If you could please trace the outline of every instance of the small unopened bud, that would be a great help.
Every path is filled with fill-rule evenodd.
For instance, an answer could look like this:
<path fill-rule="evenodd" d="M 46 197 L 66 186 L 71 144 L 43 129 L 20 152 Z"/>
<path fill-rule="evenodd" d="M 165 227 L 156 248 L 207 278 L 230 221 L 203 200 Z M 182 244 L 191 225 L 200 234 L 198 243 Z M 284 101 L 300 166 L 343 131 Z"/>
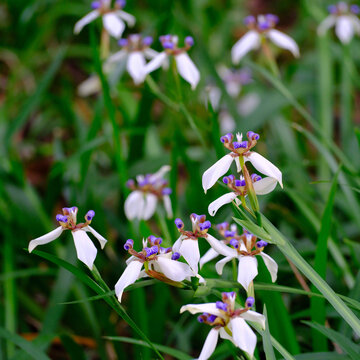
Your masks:
<path fill-rule="evenodd" d="M 124 248 L 127 252 L 128 250 L 133 248 L 134 241 L 132 239 L 128 239 L 125 243 L 124 246 Z"/>
<path fill-rule="evenodd" d="M 250 308 L 254 305 L 255 301 L 256 300 L 252 297 L 248 297 L 245 302 L 245 304 L 246 308 Z"/>
<path fill-rule="evenodd" d="M 174 219 L 176 220 L 174 221 L 177 228 L 179 229 L 183 229 L 184 225 L 183 221 L 179 218 L 176 218 L 178 219 Z"/>

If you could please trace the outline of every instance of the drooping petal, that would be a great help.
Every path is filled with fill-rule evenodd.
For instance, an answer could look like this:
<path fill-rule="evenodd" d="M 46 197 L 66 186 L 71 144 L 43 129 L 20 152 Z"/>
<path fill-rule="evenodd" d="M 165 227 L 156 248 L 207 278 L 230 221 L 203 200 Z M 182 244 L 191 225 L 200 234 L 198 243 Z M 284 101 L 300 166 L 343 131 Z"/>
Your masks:
<path fill-rule="evenodd" d="M 180 312 L 181 313 L 188 311 L 192 314 L 203 313 L 207 313 L 218 316 L 223 318 L 224 316 L 223 312 L 222 312 L 216 307 L 216 303 L 206 303 L 202 304 L 188 304 L 181 307 Z"/>
<path fill-rule="evenodd" d="M 330 15 L 324 19 L 320 24 L 318 27 L 317 32 L 319 36 L 324 36 L 325 34 L 329 29 L 330 28 L 335 25 L 337 17 L 333 15 Z"/>
<path fill-rule="evenodd" d="M 111 63 L 124 61 L 128 54 L 129 53 L 125 50 L 123 49 L 119 51 L 110 56 L 107 60 L 106 63 Z"/>
<path fill-rule="evenodd" d="M 74 29 L 74 33 L 76 34 L 80 33 L 84 26 L 85 26 L 100 16 L 100 14 L 97 10 L 93 10 L 95 11 L 92 11 L 75 23 Z"/>
<path fill-rule="evenodd" d="M 143 220 L 147 220 L 151 218 L 155 212 L 157 203 L 157 199 L 156 195 L 152 194 L 153 193 L 149 193 L 145 195 L 145 203 L 142 215 Z"/>
<path fill-rule="evenodd" d="M 273 164 L 268 160 L 261 155 L 255 152 L 249 152 L 248 155 L 244 156 L 244 160 L 246 161 L 250 161 L 255 168 L 261 173 L 274 178 L 278 181 L 281 186 L 282 187 L 283 187 L 282 180 L 282 174 L 280 170 Z"/>
<path fill-rule="evenodd" d="M 101 248 L 102 250 L 107 242 L 107 240 L 100 234 L 94 229 L 90 226 L 89 225 L 85 227 L 84 226 L 83 230 L 91 232 L 97 239 L 99 241 Z"/>
<path fill-rule="evenodd" d="M 212 248 L 210 248 L 200 259 L 199 266 L 200 264 L 200 270 L 204 264 L 214 259 L 219 256 L 219 253 L 217 252 Z"/>
<path fill-rule="evenodd" d="M 218 240 L 208 233 L 205 238 L 213 249 L 220 254 L 224 256 L 234 257 L 237 256 L 237 251 L 225 245 L 225 244 Z"/>
<path fill-rule="evenodd" d="M 145 73 L 148 74 L 162 66 L 165 63 L 167 59 L 167 55 L 165 52 L 161 52 L 148 63 L 146 64 L 145 69 Z"/>
<path fill-rule="evenodd" d="M 339 16 L 336 22 L 336 25 L 335 30 L 336 34 L 342 43 L 346 44 L 350 42 L 354 34 L 354 29 L 352 21 L 350 17 L 349 16 L 343 15 L 344 16 Z"/>
<path fill-rule="evenodd" d="M 127 26 L 133 27 L 135 25 L 136 19 L 134 16 L 124 11 L 120 10 L 118 11 L 116 11 L 116 15 L 126 22 L 129 25 Z"/>
<path fill-rule="evenodd" d="M 198 240 L 186 239 L 184 239 L 180 247 L 179 251 L 180 253 L 184 258 L 196 275 L 198 272 L 198 264 L 200 259 L 200 255 L 198 243 Z"/>
<path fill-rule="evenodd" d="M 271 276 L 272 282 L 275 282 L 277 278 L 278 266 L 277 264 L 270 256 L 263 252 L 262 251 L 259 255 L 263 258 L 265 264 Z"/>
<path fill-rule="evenodd" d="M 275 178 L 271 177 L 266 177 L 262 179 L 253 183 L 253 186 L 256 194 L 259 195 L 263 195 L 267 194 L 271 192 L 275 189 L 276 186 L 278 181 Z"/>
<path fill-rule="evenodd" d="M 219 330 L 214 328 L 212 329 L 211 329 L 206 339 L 200 354 L 198 360 L 206 360 L 210 358 L 216 347 L 218 340 L 219 334 Z"/>
<path fill-rule="evenodd" d="M 250 51 L 254 49 L 258 49 L 260 46 L 260 35 L 255 31 L 250 31 L 248 32 L 241 38 L 235 43 L 231 50 L 232 61 L 234 64 L 238 64 L 243 57 Z"/>
<path fill-rule="evenodd" d="M 247 321 L 259 323 L 262 327 L 264 330 L 265 328 L 265 316 L 261 314 L 251 310 L 249 310 L 240 315 L 240 317 Z"/>
<path fill-rule="evenodd" d="M 130 194 L 129 195 L 126 200 L 124 206 L 125 213 L 127 218 L 130 220 L 137 218 L 141 219 L 141 218 L 145 204 L 143 193 L 140 191 L 135 190 Z"/>
<path fill-rule="evenodd" d="M 157 264 L 161 270 L 162 273 L 168 278 L 174 281 L 178 282 L 182 281 L 186 278 L 193 275 L 193 274 L 189 266 L 186 264 L 178 261 L 172 260 L 162 256 L 158 256 L 157 260 Z"/>
<path fill-rule="evenodd" d="M 145 69 L 146 62 L 143 53 L 140 51 L 133 51 L 135 52 L 130 52 L 127 63 L 127 70 L 134 81 L 135 84 L 137 85 L 143 82 L 146 76 Z"/>
<path fill-rule="evenodd" d="M 139 278 L 140 274 L 143 264 L 139 261 L 135 260 L 135 261 L 130 262 L 119 279 L 115 285 L 115 293 L 118 298 L 118 301 L 121 302 L 122 295 L 125 288 L 131 284 L 132 284 Z"/>
<path fill-rule="evenodd" d="M 28 246 L 28 250 L 30 253 L 39 245 L 43 245 L 53 241 L 59 237 L 63 231 L 64 230 L 62 226 L 59 226 L 59 227 L 44 235 L 35 239 L 31 240 Z"/>
<path fill-rule="evenodd" d="M 247 291 L 250 284 L 257 275 L 258 273 L 258 266 L 257 259 L 253 256 L 240 256 L 239 258 L 238 273 L 238 278 L 237 280 L 244 288 Z"/>
<path fill-rule="evenodd" d="M 194 90 L 199 82 L 200 78 L 200 73 L 198 69 L 190 58 L 186 52 L 182 53 L 179 53 L 181 54 L 175 56 L 175 59 L 177 66 L 178 71 L 181 77 L 189 83 L 191 84 L 191 85 L 192 90 Z"/>
<path fill-rule="evenodd" d="M 232 202 L 237 196 L 238 195 L 233 192 L 230 192 L 220 197 L 211 203 L 210 203 L 208 207 L 208 211 L 211 216 L 214 216 L 218 210 L 218 209 L 224 205 Z"/>
<path fill-rule="evenodd" d="M 91 269 L 93 268 L 93 264 L 96 257 L 97 251 L 97 250 L 93 243 L 87 234 L 86 231 L 82 230 L 76 230 L 71 232 L 73 237 L 76 250 L 78 259 L 88 266 L 90 270 Z"/>
<path fill-rule="evenodd" d="M 228 171 L 234 159 L 230 154 L 227 154 L 220 159 L 213 165 L 208 169 L 205 171 L 202 177 L 202 185 L 205 193 L 215 184 L 218 179 Z"/>
<path fill-rule="evenodd" d="M 281 48 L 288 50 L 296 57 L 300 57 L 300 53 L 299 48 L 296 42 L 289 36 L 275 29 L 272 29 L 267 32 L 267 36 L 273 43 Z"/>
<path fill-rule="evenodd" d="M 173 218 L 173 213 L 172 209 L 171 200 L 169 195 L 163 195 L 163 200 L 165 209 L 167 216 L 169 219 Z"/>
<path fill-rule="evenodd" d="M 225 264 L 232 260 L 234 257 L 234 256 L 232 257 L 226 257 L 221 260 L 218 262 L 217 262 L 215 266 L 216 270 L 219 275 L 222 275 L 223 269 Z"/>
<path fill-rule="evenodd" d="M 230 321 L 234 342 L 239 348 L 246 352 L 252 357 L 256 346 L 257 338 L 255 334 L 248 324 L 245 321 L 245 320 L 239 317 L 232 318 Z"/>
<path fill-rule="evenodd" d="M 181 246 L 182 242 L 184 238 L 183 234 L 182 236 L 181 234 L 180 236 L 175 242 L 172 246 L 172 251 L 175 252 L 179 252 L 179 250 Z"/>
<path fill-rule="evenodd" d="M 122 34 L 125 29 L 125 25 L 123 21 L 117 16 L 112 12 L 103 15 L 103 25 L 104 27 L 110 35 L 116 38 L 120 38 Z"/>

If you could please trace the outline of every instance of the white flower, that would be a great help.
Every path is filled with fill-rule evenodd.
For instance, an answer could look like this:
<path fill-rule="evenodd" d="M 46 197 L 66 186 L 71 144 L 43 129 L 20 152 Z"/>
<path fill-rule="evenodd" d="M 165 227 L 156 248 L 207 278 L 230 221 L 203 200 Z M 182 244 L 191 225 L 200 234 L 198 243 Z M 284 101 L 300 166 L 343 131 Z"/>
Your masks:
<path fill-rule="evenodd" d="M 333 26 L 335 26 L 335 31 L 337 36 L 342 43 L 346 44 L 350 42 L 353 37 L 354 33 L 360 35 L 360 19 L 355 15 L 358 15 L 360 11 L 360 7 L 357 5 L 352 5 L 350 6 L 344 2 L 340 2 L 336 5 L 330 5 L 328 8 L 330 15 L 324 19 L 321 23 L 318 28 L 318 35 L 322 36 Z"/>
<path fill-rule="evenodd" d="M 126 2 L 125 0 L 116 0 L 113 9 L 111 9 L 111 0 L 100 0 L 92 2 L 92 7 L 94 10 L 89 13 L 79 20 L 75 25 L 74 29 L 74 33 L 76 34 L 80 33 L 84 26 L 85 26 L 99 17 L 102 17 L 104 27 L 109 34 L 116 38 L 120 38 L 123 33 L 125 29 L 125 21 L 129 26 L 133 26 L 135 23 L 135 17 L 126 12 L 120 10 L 125 6 Z"/>
<path fill-rule="evenodd" d="M 259 323 L 265 329 L 265 316 L 249 309 L 254 305 L 254 299 L 250 297 L 246 299 L 245 308 L 235 309 L 235 301 L 236 295 L 234 291 L 229 293 L 222 293 L 222 300 L 215 303 L 195 304 L 190 304 L 183 306 L 180 310 L 180 314 L 188 310 L 191 314 L 204 313 L 198 317 L 198 321 L 214 327 L 209 333 L 203 347 L 198 360 L 206 360 L 210 358 L 216 347 L 219 337 L 229 340 L 236 346 L 247 353 L 252 357 L 256 346 L 257 339 L 255 334 L 249 326 L 246 321 Z"/>
<path fill-rule="evenodd" d="M 202 177 L 202 185 L 205 192 L 215 184 L 218 179 L 228 171 L 233 161 L 235 160 L 239 173 L 241 170 L 239 159 L 241 155 L 245 162 L 250 161 L 256 170 L 274 179 L 283 187 L 282 180 L 282 173 L 278 168 L 265 158 L 259 154 L 249 150 L 256 145 L 259 135 L 251 131 L 247 132 L 248 141 L 242 141 L 242 136 L 238 133 L 236 142 L 232 142 L 234 136 L 230 133 L 221 137 L 221 141 L 227 149 L 231 151 L 231 153 L 224 156 L 208 169 L 204 173 Z M 232 197 L 236 198 L 231 194 L 227 194 L 227 200 Z M 270 183 L 270 180 L 266 181 Z M 260 188 L 259 191 L 263 191 Z"/>
<path fill-rule="evenodd" d="M 126 185 L 132 190 L 133 190 L 127 198 L 124 207 L 126 216 L 129 220 L 138 219 L 148 220 L 152 217 L 156 210 L 158 200 L 163 200 L 164 205 L 168 218 L 172 218 L 173 216 L 171 201 L 169 196 L 171 193 L 171 189 L 167 186 L 168 182 L 162 177 L 170 170 L 170 166 L 162 166 L 158 172 L 154 174 L 140 175 L 137 176 L 137 185 L 134 180 L 129 180 Z"/>
<path fill-rule="evenodd" d="M 188 55 L 187 52 L 192 46 L 194 42 L 193 38 L 189 36 L 185 38 L 185 48 L 178 48 L 177 44 L 179 39 L 175 36 L 168 35 L 160 36 L 160 40 L 163 46 L 164 51 L 160 53 L 154 58 L 145 66 L 145 70 L 146 74 L 148 74 L 162 66 L 166 68 L 168 67 L 169 60 L 169 56 L 174 56 L 178 72 L 181 77 L 190 84 L 192 89 L 195 89 L 200 79 L 200 75 L 199 71 L 193 62 Z"/>
<path fill-rule="evenodd" d="M 30 253 L 39 245 L 43 245 L 53 241 L 59 237 L 64 230 L 71 230 L 72 235 L 73 237 L 78 259 L 87 265 L 91 269 L 93 268 L 93 264 L 96 257 L 97 252 L 96 248 L 87 234 L 87 232 L 91 232 L 98 240 L 102 249 L 103 249 L 107 241 L 107 240 L 91 227 L 90 224 L 96 213 L 92 210 L 88 211 L 85 217 L 86 222 L 84 223 L 76 224 L 78 208 L 76 207 L 72 207 L 70 208 L 63 208 L 63 215 L 59 214 L 56 216 L 56 220 L 60 223 L 59 227 L 49 233 L 30 241 L 28 248 Z"/>
<path fill-rule="evenodd" d="M 249 30 L 241 39 L 236 42 L 231 51 L 233 63 L 237 64 L 249 51 L 259 49 L 262 41 L 269 40 L 276 45 L 281 48 L 288 50 L 296 57 L 300 56 L 299 48 L 295 41 L 289 36 L 273 28 L 278 22 L 278 16 L 271 14 L 267 14 L 265 15 L 259 15 L 257 19 L 253 16 L 249 16 L 245 18 L 245 23 Z"/>
<path fill-rule="evenodd" d="M 262 240 L 256 242 L 257 238 L 253 235 L 245 232 L 240 236 L 234 236 L 229 243 L 231 247 L 227 248 L 232 252 L 216 264 L 216 270 L 219 275 L 222 275 L 224 265 L 234 258 L 237 258 L 239 262 L 238 267 L 238 276 L 237 280 L 245 289 L 247 291 L 249 286 L 258 273 L 258 265 L 256 256 L 261 256 L 271 276 L 272 282 L 275 282 L 277 277 L 278 265 L 272 258 L 263 252 L 264 248 L 268 244 Z"/>
<path fill-rule="evenodd" d="M 115 292 L 118 298 L 119 302 L 121 302 L 123 292 L 125 288 L 139 279 L 145 276 L 150 276 L 159 280 L 175 285 L 175 283 L 188 279 L 194 275 L 190 268 L 187 264 L 177 261 L 180 256 L 177 252 L 172 252 L 172 248 L 163 248 L 159 246 L 163 240 L 152 235 L 145 240 L 143 240 L 143 248 L 141 252 L 136 252 L 133 248 L 134 243 L 132 239 L 127 240 L 124 247 L 132 256 L 128 259 L 126 268 L 121 276 L 115 286 Z M 151 247 L 147 247 L 148 241 Z M 144 266 L 145 271 L 142 270 Z"/>

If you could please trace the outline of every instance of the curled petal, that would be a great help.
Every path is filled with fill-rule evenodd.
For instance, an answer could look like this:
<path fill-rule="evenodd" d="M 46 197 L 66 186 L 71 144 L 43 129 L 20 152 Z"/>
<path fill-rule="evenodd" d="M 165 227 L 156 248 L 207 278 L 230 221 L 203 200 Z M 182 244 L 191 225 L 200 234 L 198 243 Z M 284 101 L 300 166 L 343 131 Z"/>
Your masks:
<path fill-rule="evenodd" d="M 136 20 L 134 16 L 124 11 L 120 10 L 116 12 L 116 15 L 123 20 L 129 25 L 127 26 L 133 27 L 135 24 Z"/>
<path fill-rule="evenodd" d="M 256 194 L 259 195 L 264 195 L 269 193 L 272 192 L 275 188 L 277 184 L 277 179 L 270 177 L 266 177 L 262 179 L 253 183 L 253 186 Z"/>
<path fill-rule="evenodd" d="M 247 291 L 250 284 L 257 275 L 258 273 L 258 266 L 257 259 L 253 256 L 240 256 L 239 260 L 238 271 L 238 278 L 237 280 L 244 288 Z"/>
<path fill-rule="evenodd" d="M 247 321 L 259 323 L 262 327 L 262 329 L 265 329 L 265 324 L 266 324 L 265 320 L 266 320 L 264 315 L 261 314 L 251 310 L 249 310 L 240 315 L 240 317 Z"/>
<path fill-rule="evenodd" d="M 169 195 L 164 195 L 163 198 L 164 205 L 167 216 L 169 219 L 173 218 L 173 213 L 172 209 L 171 200 Z"/>
<path fill-rule="evenodd" d="M 146 62 L 143 53 L 140 51 L 134 51 L 129 54 L 129 55 L 127 63 L 127 70 L 134 81 L 135 84 L 137 85 L 143 82 L 146 76 L 145 69 Z"/>
<path fill-rule="evenodd" d="M 179 251 L 196 275 L 198 272 L 198 265 L 200 258 L 200 254 L 199 250 L 198 241 L 196 240 L 188 239 L 184 239 L 180 247 Z"/>
<path fill-rule="evenodd" d="M 206 360 L 210 358 L 216 347 L 218 340 L 219 334 L 219 330 L 214 328 L 212 329 L 211 329 L 206 339 L 200 354 L 198 360 Z"/>
<path fill-rule="evenodd" d="M 188 311 L 192 314 L 203 313 L 207 313 L 218 316 L 223 318 L 224 316 L 223 312 L 219 310 L 216 306 L 216 303 L 206 303 L 202 304 L 188 304 L 181 307 L 180 312 L 181 313 Z"/>
<path fill-rule="evenodd" d="M 165 276 L 171 280 L 179 282 L 190 276 L 190 278 L 193 274 L 189 266 L 186 264 L 178 261 L 172 260 L 162 256 L 158 256 L 157 261 L 156 261 L 161 271 Z"/>
<path fill-rule="evenodd" d="M 226 257 L 221 260 L 218 262 L 217 262 L 215 266 L 216 270 L 219 275 L 222 275 L 223 269 L 225 264 L 232 260 L 234 257 L 234 256 L 232 257 Z"/>
<path fill-rule="evenodd" d="M 330 15 L 324 19 L 320 24 L 318 27 L 317 32 L 319 36 L 324 36 L 327 31 L 333 26 L 335 25 L 337 17 L 333 15 Z"/>
<path fill-rule="evenodd" d="M 218 179 L 228 171 L 232 163 L 234 158 L 229 154 L 227 154 L 216 162 L 215 164 L 205 171 L 202 177 L 202 185 L 205 193 L 215 184 Z"/>
<path fill-rule="evenodd" d="M 335 30 L 336 34 L 342 43 L 346 44 L 350 42 L 354 34 L 354 29 L 352 21 L 350 17 L 345 15 L 343 16 L 339 16 L 336 22 L 336 26 Z"/>
<path fill-rule="evenodd" d="M 272 282 L 275 282 L 277 278 L 278 266 L 277 264 L 270 256 L 263 252 L 261 252 L 260 255 L 263 259 L 266 266 L 271 276 Z"/>
<path fill-rule="evenodd" d="M 142 217 L 145 220 L 147 220 L 151 218 L 155 212 L 157 203 L 157 199 L 156 195 L 149 193 L 145 195 L 145 205 L 143 210 Z"/>
<path fill-rule="evenodd" d="M 116 38 L 120 38 L 122 34 L 125 29 L 125 25 L 123 21 L 117 16 L 112 12 L 104 14 L 103 17 L 103 25 L 104 27 L 110 35 Z"/>
<path fill-rule="evenodd" d="M 132 220 L 136 218 L 141 219 L 142 217 L 143 210 L 145 205 L 145 199 L 144 201 L 143 193 L 140 191 L 135 190 L 128 196 L 125 202 L 124 208 L 126 216 L 129 220 Z"/>
<path fill-rule="evenodd" d="M 200 259 L 199 266 L 200 264 L 200 270 L 204 264 L 214 259 L 219 256 L 219 253 L 217 252 L 212 248 L 210 248 Z"/>
<path fill-rule="evenodd" d="M 97 250 L 93 243 L 87 234 L 86 231 L 82 230 L 76 230 L 71 232 L 73 237 L 78 259 L 88 266 L 90 270 L 91 269 L 93 268 L 93 264 L 96 257 L 97 251 Z"/>
<path fill-rule="evenodd" d="M 179 53 L 181 54 L 175 56 L 175 59 L 177 66 L 178 71 L 181 77 L 189 83 L 191 84 L 191 88 L 194 90 L 196 87 L 200 79 L 200 73 L 198 69 L 190 58 L 186 52 L 182 53 Z"/>
<path fill-rule="evenodd" d="M 255 31 L 249 31 L 240 39 L 236 42 L 232 48 L 231 52 L 232 60 L 234 64 L 238 64 L 243 57 L 250 51 L 254 49 L 258 49 L 260 46 L 260 35 Z"/>
<path fill-rule="evenodd" d="M 252 357 L 256 346 L 257 339 L 255 334 L 248 324 L 245 321 L 245 320 L 239 317 L 234 318 L 230 320 L 234 343 L 241 349 L 246 352 Z"/>
<path fill-rule="evenodd" d="M 267 36 L 273 43 L 281 48 L 288 50 L 296 57 L 300 57 L 300 53 L 299 48 L 296 42 L 289 36 L 275 29 L 271 29 L 267 34 Z"/>
<path fill-rule="evenodd" d="M 162 66 L 167 60 L 167 55 L 165 52 L 161 52 L 148 63 L 146 64 L 145 69 L 145 73 L 148 74 Z"/>
<path fill-rule="evenodd" d="M 102 250 L 107 242 L 107 240 L 95 230 L 90 226 L 89 225 L 85 227 L 84 226 L 83 230 L 91 232 L 97 239 L 99 242 Z"/>
<path fill-rule="evenodd" d="M 59 237 L 63 231 L 64 230 L 62 226 L 60 226 L 58 227 L 52 231 L 42 236 L 30 241 L 29 245 L 28 246 L 28 250 L 30 253 L 39 245 L 43 245 L 53 241 Z"/>
<path fill-rule="evenodd" d="M 211 203 L 210 203 L 208 207 L 208 211 L 211 216 L 214 216 L 219 208 L 226 204 L 230 203 L 238 196 L 233 192 L 229 193 L 228 193 L 220 197 Z M 276 179 L 275 182 L 276 184 Z"/>
<path fill-rule="evenodd" d="M 85 26 L 100 16 L 100 14 L 97 10 L 93 10 L 95 11 L 92 11 L 76 22 L 74 28 L 74 32 L 75 34 L 79 34 L 83 28 Z"/>
<path fill-rule="evenodd" d="M 235 257 L 237 256 L 237 251 L 225 245 L 225 244 L 218 240 L 208 233 L 205 238 L 213 249 L 220 254 L 224 256 Z"/>
<path fill-rule="evenodd" d="M 243 157 L 245 161 L 250 161 L 255 168 L 261 173 L 276 179 L 283 188 L 282 179 L 282 174 L 280 170 L 273 164 L 268 160 L 261 155 L 255 152 L 249 152 L 249 154 Z"/>
<path fill-rule="evenodd" d="M 115 292 L 118 298 L 118 301 L 121 302 L 122 295 L 125 288 L 131 284 L 132 284 L 139 278 L 143 264 L 139 261 L 133 261 L 129 263 L 129 264 L 126 268 L 118 281 L 115 286 Z"/>

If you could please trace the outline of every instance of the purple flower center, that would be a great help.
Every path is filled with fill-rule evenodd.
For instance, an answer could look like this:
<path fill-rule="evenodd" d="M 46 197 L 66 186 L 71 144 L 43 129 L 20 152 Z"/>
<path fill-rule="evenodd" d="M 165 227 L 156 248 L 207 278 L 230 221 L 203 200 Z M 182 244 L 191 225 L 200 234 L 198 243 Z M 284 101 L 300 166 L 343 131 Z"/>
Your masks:
<path fill-rule="evenodd" d="M 246 300 L 245 305 L 247 308 L 251 308 L 254 304 L 255 303 L 255 299 L 252 297 L 248 297 Z"/>
<path fill-rule="evenodd" d="M 174 254 L 173 252 L 171 259 L 174 260 L 178 260 L 180 257 L 180 253 L 176 252 Z"/>

